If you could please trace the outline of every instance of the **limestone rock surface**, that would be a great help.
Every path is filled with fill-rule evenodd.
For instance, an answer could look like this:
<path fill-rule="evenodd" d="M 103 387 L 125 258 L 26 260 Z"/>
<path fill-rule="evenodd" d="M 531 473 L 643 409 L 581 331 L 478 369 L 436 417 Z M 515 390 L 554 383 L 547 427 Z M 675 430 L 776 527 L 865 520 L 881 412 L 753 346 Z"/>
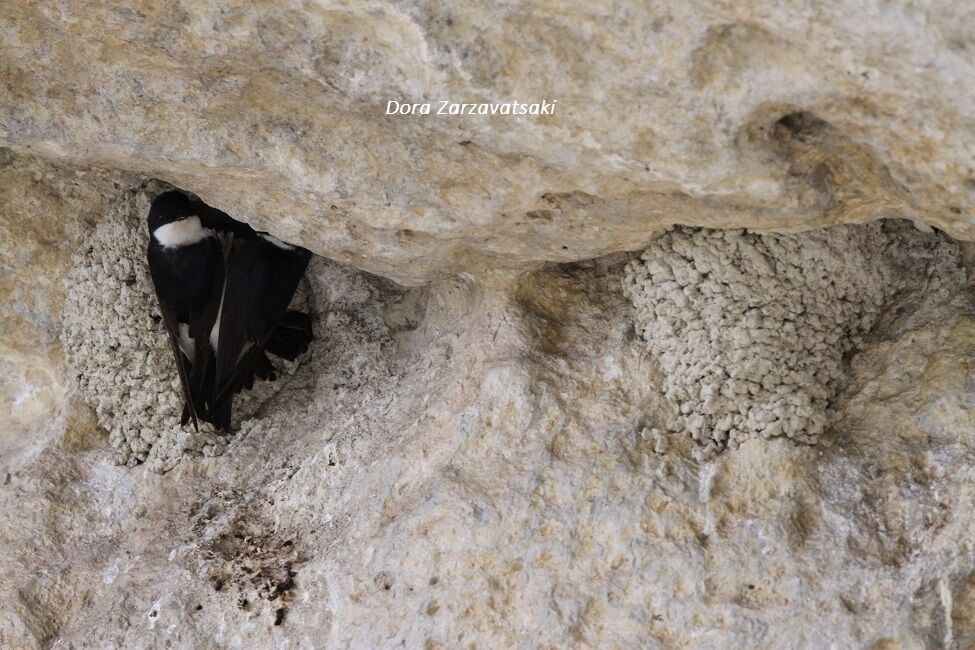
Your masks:
<path fill-rule="evenodd" d="M 430 0 L 403 3 L 279 0 L 235 6 L 196 1 L 122 4 L 88 0 L 5 2 L 1 8 L 0 145 L 24 148 L 52 160 L 118 168 L 167 181 L 318 253 L 410 284 L 474 268 L 578 260 L 644 246 L 653 227 L 672 224 L 799 229 L 907 212 L 962 239 L 975 239 L 975 61 L 975 10 L 967 3 L 918 2 L 812 3 L 792 1 L 619 3 L 563 0 L 467 3 Z M 387 102 L 533 102 L 558 100 L 554 116 L 386 115 Z"/>
<path fill-rule="evenodd" d="M 975 19 L 965 3 L 899 2 L 492 3 L 390 2 L 123 3 L 43 0 L 0 3 L 0 648 L 743 647 L 968 648 L 975 642 L 975 296 L 964 282 L 934 299 L 885 295 L 869 330 L 843 357 L 829 422 L 812 445 L 756 438 L 701 461 L 689 436 L 660 434 L 676 408 L 665 392 L 669 372 L 640 335 L 638 313 L 622 291 L 625 269 L 672 224 L 789 232 L 898 217 L 957 239 L 965 264 L 975 258 Z M 157 181 L 181 187 L 240 218 L 317 252 L 309 280 L 321 292 L 312 355 L 216 457 L 174 448 L 164 466 L 116 465 L 109 438 L 61 347 L 69 279 L 84 240 L 142 189 Z M 438 101 L 559 101 L 554 116 L 384 116 L 387 100 Z"/>

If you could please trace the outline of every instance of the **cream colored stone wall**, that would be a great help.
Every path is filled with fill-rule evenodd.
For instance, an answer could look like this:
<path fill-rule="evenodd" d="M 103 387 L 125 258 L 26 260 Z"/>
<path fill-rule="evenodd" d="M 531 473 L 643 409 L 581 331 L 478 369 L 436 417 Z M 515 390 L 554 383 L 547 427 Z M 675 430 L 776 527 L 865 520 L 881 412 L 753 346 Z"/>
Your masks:
<path fill-rule="evenodd" d="M 966 263 L 975 234 L 975 17 L 963 2 L 340 3 L 287 0 L 238 3 L 45 1 L 0 5 L 0 555 L 0 648 L 644 647 L 965 648 L 975 642 L 975 383 L 975 298 L 966 285 L 925 302 L 891 296 L 856 349 L 842 357 L 844 378 L 817 446 L 754 438 L 702 462 L 690 437 L 652 435 L 679 406 L 665 397 L 666 371 L 637 330 L 638 313 L 622 291 L 625 266 L 673 224 L 788 232 L 894 217 L 959 239 Z M 215 458 L 186 454 L 164 474 L 119 464 L 61 349 L 66 281 L 86 236 L 152 178 L 174 185 L 317 254 L 309 279 L 321 296 L 313 356 Z M 388 100 L 433 101 L 559 101 L 554 116 L 385 116 Z"/>

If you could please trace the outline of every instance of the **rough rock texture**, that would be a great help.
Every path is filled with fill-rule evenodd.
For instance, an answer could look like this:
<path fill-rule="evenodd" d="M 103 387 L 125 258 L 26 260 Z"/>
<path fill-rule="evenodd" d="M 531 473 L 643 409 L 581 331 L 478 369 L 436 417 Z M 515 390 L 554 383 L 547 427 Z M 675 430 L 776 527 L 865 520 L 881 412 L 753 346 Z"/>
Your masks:
<path fill-rule="evenodd" d="M 968 3 L 905 2 L 813 3 L 797 0 L 647 2 L 625 7 L 608 2 L 554 0 L 464 4 L 443 0 L 343 3 L 274 0 L 231 7 L 203 1 L 122 4 L 93 0 L 6 1 L 0 9 L 0 145 L 27 147 L 45 157 L 124 169 L 171 182 L 318 253 L 411 283 L 477 266 L 524 266 L 535 260 L 568 261 L 644 247 L 653 228 L 678 222 L 714 226 L 802 228 L 908 212 L 963 239 L 975 238 L 975 117 L 975 15 Z M 557 114 L 536 118 L 384 115 L 388 101 L 439 101 L 559 101 Z"/>
<path fill-rule="evenodd" d="M 798 234 L 756 234 L 738 230 L 675 229 L 664 234 L 627 267 L 623 289 L 637 311 L 637 326 L 664 375 L 663 390 L 677 411 L 667 425 L 670 431 L 688 433 L 708 451 L 736 445 L 750 438 L 783 436 L 809 443 L 817 442 L 829 423 L 831 404 L 846 378 L 844 358 L 858 348 L 892 298 L 942 300 L 966 282 L 957 244 L 942 235 L 921 233 L 905 221 L 838 227 Z"/>
<path fill-rule="evenodd" d="M 626 265 L 672 224 L 789 232 L 896 217 L 934 226 L 961 240 L 973 240 L 974 22 L 965 3 L 892 2 L 472 3 L 168 3 L 43 0 L 0 4 L 0 605 L 0 648 L 640 647 L 966 648 L 975 643 L 975 295 L 966 287 L 937 297 L 906 294 L 880 309 L 832 402 L 832 424 L 816 446 L 751 438 L 705 462 L 689 436 L 651 436 L 673 416 L 664 369 L 637 331 L 638 314 L 621 290 Z M 258 226 L 340 262 L 316 260 L 310 281 L 323 292 L 312 356 L 217 457 L 188 456 L 165 473 L 115 464 L 109 438 L 84 400 L 60 350 L 67 277 L 85 238 L 151 178 L 177 185 Z M 543 118 L 385 117 L 387 99 L 559 99 L 559 112 Z M 961 256 L 971 266 L 975 248 L 966 241 Z"/>
<path fill-rule="evenodd" d="M 886 312 L 852 364 L 850 383 L 839 399 L 840 418 L 829 444 L 809 448 L 784 440 L 751 440 L 707 463 L 696 462 L 690 438 L 672 438 L 664 454 L 640 434 L 647 419 L 667 410 L 645 343 L 633 333 L 632 309 L 620 290 L 625 256 L 517 276 L 500 274 L 479 283 L 467 278 L 408 292 L 340 265 L 318 263 L 314 274 L 330 293 L 312 359 L 223 457 L 185 460 L 164 476 L 113 465 L 104 435 L 89 425 L 55 433 L 38 456 L 13 470 L 0 510 L 15 525 L 0 528 L 3 642 L 14 647 L 199 647 L 364 647 L 476 645 L 486 647 L 742 647 L 921 647 L 972 641 L 975 446 L 970 359 L 975 346 L 975 296 L 964 290 L 941 301 L 906 302 Z"/>
<path fill-rule="evenodd" d="M 120 186 L 134 181 L 132 177 L 99 169 L 78 169 L 21 157 L 0 147 L 0 338 L 0 413 L 10 415 L 3 419 L 3 445 L 0 454 L 0 478 L 22 462 L 27 462 L 45 447 L 45 433 L 58 434 L 74 424 L 75 419 L 89 420 L 88 413 L 68 408 L 64 398 L 73 385 L 61 362 L 59 317 L 64 297 L 62 279 L 67 272 L 70 259 L 85 231 L 117 200 Z"/>

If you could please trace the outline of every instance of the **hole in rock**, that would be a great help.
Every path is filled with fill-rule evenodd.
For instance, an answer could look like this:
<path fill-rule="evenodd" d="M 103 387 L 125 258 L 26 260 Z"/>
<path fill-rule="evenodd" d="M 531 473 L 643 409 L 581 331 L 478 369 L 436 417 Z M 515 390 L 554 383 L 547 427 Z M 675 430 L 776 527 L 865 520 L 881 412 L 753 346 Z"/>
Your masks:
<path fill-rule="evenodd" d="M 784 128 L 793 136 L 799 138 L 806 136 L 813 135 L 823 130 L 828 124 L 811 113 L 803 111 L 797 111 L 787 114 L 779 119 L 776 124 Z"/>

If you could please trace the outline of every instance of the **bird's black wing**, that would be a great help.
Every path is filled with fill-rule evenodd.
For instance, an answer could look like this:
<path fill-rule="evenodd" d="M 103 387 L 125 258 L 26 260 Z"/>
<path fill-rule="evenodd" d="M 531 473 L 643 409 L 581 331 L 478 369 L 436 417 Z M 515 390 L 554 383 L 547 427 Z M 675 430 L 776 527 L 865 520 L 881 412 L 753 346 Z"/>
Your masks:
<path fill-rule="evenodd" d="M 223 281 L 223 258 L 219 240 L 208 238 L 188 249 L 181 251 L 179 256 L 169 256 L 158 247 L 150 245 L 147 255 L 150 272 L 164 324 L 169 338 L 184 397 L 183 425 L 192 418 L 194 426 L 198 431 L 198 420 L 208 420 L 208 402 L 212 392 L 208 390 L 207 373 L 212 373 L 215 360 L 209 346 L 209 336 L 215 322 L 219 308 Z M 189 359 L 179 345 L 179 325 L 182 321 L 188 324 L 188 336 L 194 343 L 193 359 Z M 172 296 L 167 294 L 167 290 L 177 289 Z M 200 269 L 206 269 L 207 273 L 200 273 Z"/>
<path fill-rule="evenodd" d="M 256 368 L 266 360 L 265 346 L 288 307 L 306 268 L 311 255 L 306 249 L 296 247 L 282 248 L 271 243 L 259 235 L 248 239 L 236 239 L 227 260 L 226 283 L 220 329 L 214 402 L 214 409 L 228 409 L 234 394 L 254 378 Z"/>
<path fill-rule="evenodd" d="M 158 255 L 159 251 L 153 247 L 149 247 L 148 254 L 150 275 L 152 279 L 163 323 L 166 329 L 178 374 L 184 398 L 184 413 L 182 425 L 186 423 L 187 415 L 192 419 L 195 430 L 199 429 L 197 414 L 198 410 L 193 398 L 193 393 L 190 388 L 189 373 L 187 366 L 189 362 L 179 346 L 179 336 L 176 318 L 176 311 L 160 290 L 163 280 L 159 277 L 162 268 L 159 263 L 154 263 L 153 257 Z"/>
<path fill-rule="evenodd" d="M 236 370 L 242 357 L 246 355 L 248 344 L 253 342 L 255 335 L 252 319 L 248 317 L 246 292 L 250 273 L 248 266 L 254 251 L 254 238 L 243 238 L 233 237 L 226 258 L 226 275 L 216 358 L 215 380 L 212 398 L 213 412 L 221 422 L 220 427 L 231 428 L 232 400 L 223 398 L 226 387 L 233 383 L 239 383 L 235 375 Z"/>
<path fill-rule="evenodd" d="M 210 343 L 210 336 L 220 312 L 224 280 L 224 255 L 221 242 L 214 238 L 209 238 L 197 245 L 206 248 L 206 258 L 213 261 L 210 267 L 211 273 L 207 285 L 207 297 L 199 309 L 191 312 L 188 330 L 189 336 L 194 342 L 194 357 L 189 377 L 190 388 L 196 408 L 205 408 L 205 413 L 201 416 L 204 420 L 215 423 L 211 414 L 212 384 L 215 373 L 216 358 Z"/>

